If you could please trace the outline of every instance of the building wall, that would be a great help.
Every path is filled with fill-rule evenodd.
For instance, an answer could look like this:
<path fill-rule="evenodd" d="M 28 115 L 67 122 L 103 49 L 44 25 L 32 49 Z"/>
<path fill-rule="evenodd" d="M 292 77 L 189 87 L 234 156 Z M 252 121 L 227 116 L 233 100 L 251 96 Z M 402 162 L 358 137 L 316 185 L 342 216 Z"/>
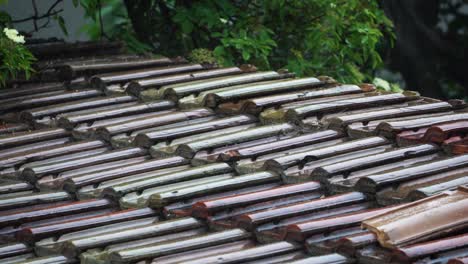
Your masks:
<path fill-rule="evenodd" d="M 84 15 L 84 11 L 82 7 L 74 7 L 74 6 L 71 0 L 65 0 L 57 6 L 55 10 L 63 9 L 62 16 L 64 17 L 68 32 L 68 37 L 64 34 L 55 20 L 51 20 L 47 28 L 43 28 L 38 32 L 33 32 L 32 35 L 35 38 L 50 38 L 54 37 L 72 42 L 88 40 L 86 34 L 81 29 L 85 22 Z M 10 14 L 13 20 L 29 17 L 34 13 L 32 2 L 31 0 L 8 0 L 6 3 L 0 6 L 0 10 L 5 11 Z M 46 13 L 48 8 L 56 1 L 54 0 L 36 0 L 39 13 L 40 14 Z M 16 23 L 14 25 L 17 30 L 27 32 L 31 32 L 35 29 L 32 21 L 26 21 L 28 22 Z M 47 21 L 44 19 L 38 22 L 39 25 Z"/>

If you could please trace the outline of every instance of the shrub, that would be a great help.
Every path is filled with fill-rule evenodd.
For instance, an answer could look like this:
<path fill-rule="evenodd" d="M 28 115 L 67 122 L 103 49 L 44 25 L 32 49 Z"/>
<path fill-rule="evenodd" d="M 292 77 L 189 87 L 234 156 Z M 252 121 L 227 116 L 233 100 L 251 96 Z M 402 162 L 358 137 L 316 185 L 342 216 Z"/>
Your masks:
<path fill-rule="evenodd" d="M 1 29 L 0 36 L 0 87 L 5 87 L 7 80 L 13 79 L 17 78 L 19 74 L 23 74 L 28 79 L 33 71 L 32 65 L 35 60 L 34 56 L 31 53 L 24 45 L 24 37 L 18 34 L 18 32 L 14 29 L 10 29 L 5 27 Z"/>
<path fill-rule="evenodd" d="M 383 45 L 393 45 L 392 23 L 384 14 L 375 0 L 350 0 L 346 1 L 332 0 L 220 0 L 216 1 L 206 0 L 191 1 L 181 0 L 164 0 L 160 1 L 144 0 L 80 0 L 94 22 L 89 28 L 96 32 L 99 27 L 104 28 L 106 34 L 112 39 L 125 39 L 132 47 L 150 47 L 157 53 L 167 55 L 190 54 L 192 50 L 203 49 L 212 50 L 217 61 L 226 66 L 235 64 L 248 63 L 254 64 L 263 69 L 277 69 L 286 67 L 300 75 L 328 75 L 337 77 L 339 81 L 357 83 L 367 80 L 372 81 L 373 71 L 383 63 L 377 49 Z M 119 16 L 103 27 L 99 23 L 106 20 L 108 15 L 118 12 Z M 134 26 L 132 31 L 128 25 Z M 98 19 L 98 14 L 103 18 Z"/>

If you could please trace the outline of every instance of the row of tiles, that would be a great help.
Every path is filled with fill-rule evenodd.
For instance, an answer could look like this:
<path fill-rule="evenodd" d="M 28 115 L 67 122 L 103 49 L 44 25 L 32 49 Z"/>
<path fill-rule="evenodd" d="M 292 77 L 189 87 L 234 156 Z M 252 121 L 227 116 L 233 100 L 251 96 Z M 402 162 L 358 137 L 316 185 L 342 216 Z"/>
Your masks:
<path fill-rule="evenodd" d="M 334 262 L 339 263 L 352 263 L 352 259 L 338 254 L 334 254 L 312 257 L 303 252 L 298 244 L 287 242 L 280 242 L 264 245 L 257 244 L 251 238 L 251 234 L 241 229 L 236 229 L 218 232 L 207 232 L 200 222 L 192 218 L 187 218 L 178 220 L 159 222 L 153 219 L 142 219 L 139 224 L 134 221 L 130 227 L 130 223 L 122 223 L 140 235 L 140 237 L 130 236 L 123 237 L 128 231 L 121 228 L 108 226 L 108 230 L 113 228 L 114 234 L 104 233 L 90 229 L 107 241 L 92 242 L 90 237 L 84 237 L 77 232 L 72 238 L 55 243 L 43 241 L 36 246 L 36 252 L 31 254 L 31 249 L 22 243 L 12 244 L 7 247 L 0 248 L 0 252 L 5 256 L 2 263 L 19 263 L 14 260 L 26 259 L 23 263 L 75 263 L 79 259 L 81 263 L 218 263 L 293 263 L 297 264 L 306 263 L 313 263 L 317 264 Z M 8 258 L 8 254 L 17 253 L 16 257 Z M 50 253 L 50 256 L 41 257 L 41 255 Z M 27 257 L 33 255 L 40 256 L 35 258 Z M 99 244 L 100 248 L 92 249 Z M 151 231 L 152 237 L 147 236 Z M 65 255 L 55 253 L 58 251 Z"/>
<path fill-rule="evenodd" d="M 6 149 L 0 152 L 2 158 L 0 165 L 2 177 L 11 181 L 4 184 L 4 190 L 19 191 L 28 190 L 32 184 L 42 190 L 66 190 L 86 197 L 88 192 L 91 196 L 99 196 L 103 189 L 118 185 L 131 187 L 123 187 L 126 191 L 120 193 L 141 192 L 150 188 L 180 182 L 179 187 L 183 187 L 183 181 L 213 177 L 218 180 L 238 180 L 237 174 L 246 174 L 253 179 L 255 174 L 268 173 L 288 183 L 316 180 L 322 182 L 331 192 L 339 192 L 357 190 L 376 195 L 382 204 L 386 204 L 385 200 L 403 200 L 410 197 L 419 198 L 428 194 L 434 194 L 466 183 L 466 167 L 468 155 L 446 157 L 436 145 L 425 144 L 396 148 L 387 139 L 380 137 L 372 137 L 361 139 L 350 139 L 333 130 L 327 130 L 297 135 L 282 133 L 294 127 L 288 124 L 249 128 L 243 133 L 234 133 L 181 144 L 177 148 L 153 146 L 150 151 L 139 147 L 133 147 L 111 150 L 109 145 L 100 140 L 93 140 L 70 142 L 66 130 L 58 129 L 28 133 L 24 141 L 37 140 L 42 136 L 44 141 Z M 164 174 L 177 175 L 178 170 L 181 177 L 171 177 L 178 180 L 162 180 Z M 28 181 L 15 187 L 15 180 L 24 180 Z M 15 145 L 20 136 L 15 136 Z M 62 139 L 47 139 L 62 136 Z M 157 158 L 150 158 L 149 153 Z"/>
<path fill-rule="evenodd" d="M 253 137 L 269 137 L 267 132 L 261 132 L 262 128 L 267 128 L 283 133 L 287 133 L 297 129 L 294 125 L 281 123 L 273 125 L 260 126 L 256 117 L 249 115 L 238 115 L 223 117 L 209 109 L 203 108 L 196 108 L 188 110 L 178 110 L 173 108 L 174 104 L 169 101 L 159 101 L 152 103 L 139 103 L 135 102 L 125 103 L 126 107 L 122 107 L 120 104 L 114 105 L 102 112 L 95 112 L 95 108 L 84 110 L 80 114 L 61 117 L 58 122 L 65 128 L 76 126 L 71 133 L 63 130 L 64 134 L 69 133 L 76 138 L 90 138 L 103 139 L 112 143 L 114 147 L 140 146 L 145 147 L 155 146 L 156 148 L 162 146 L 170 150 L 185 142 L 201 140 L 205 138 L 217 137 L 223 140 L 227 138 L 229 134 L 241 133 L 242 137 L 238 139 L 239 144 Z M 448 120 L 456 120 L 444 126 L 457 126 L 457 132 L 451 132 L 452 137 L 446 139 L 449 153 L 464 154 L 464 129 L 466 129 L 466 113 L 456 113 L 452 114 L 440 113 L 444 116 L 422 118 L 414 115 L 411 120 L 390 122 L 383 122 L 378 125 L 373 133 L 365 136 L 380 135 L 387 136 L 399 134 L 398 139 L 399 145 L 406 145 L 401 143 L 406 139 L 410 140 L 418 133 L 410 131 L 419 128 L 425 129 L 432 124 L 447 123 Z M 18 132 L 13 136 L 4 135 L 1 139 L 0 146 L 4 148 L 27 143 L 33 141 L 36 135 L 42 136 L 42 131 L 46 134 L 50 131 L 61 131 L 52 129 L 45 129 L 34 133 Z M 4 131 L 13 131 L 17 129 L 27 129 L 26 125 L 6 124 Z M 110 98 L 98 99 L 98 101 L 117 101 L 134 100 L 129 96 L 121 96 L 117 98 Z M 221 146 L 223 142 L 215 142 L 212 147 Z M 434 103 L 446 107 L 447 103 Z M 405 136 L 405 130 L 410 130 Z M 191 148 L 189 152 L 195 152 Z M 91 103 L 87 100 L 85 104 Z"/>
<path fill-rule="evenodd" d="M 445 105 L 411 108 L 410 106 L 435 102 L 429 99 L 419 100 L 417 95 L 409 93 L 405 96 L 395 94 L 391 95 L 372 96 L 372 90 L 366 87 L 361 88 L 351 85 L 338 85 L 327 79 L 320 80 L 315 78 L 288 79 L 291 75 L 274 72 L 260 72 L 256 73 L 254 69 L 236 68 L 238 67 L 209 70 L 210 71 L 220 71 L 219 76 L 228 75 L 227 77 L 219 77 L 215 74 L 203 78 L 218 77 L 190 83 L 190 79 L 177 79 L 171 75 L 180 72 L 187 72 L 188 76 L 195 77 L 199 70 L 204 70 L 206 66 L 195 64 L 184 64 L 173 66 L 165 66 L 157 68 L 147 68 L 125 72 L 116 72 L 98 75 L 90 78 L 89 82 L 93 83 L 97 81 L 111 85 L 116 82 L 126 87 L 131 87 L 131 81 L 150 76 L 157 77 L 156 79 L 145 79 L 133 83 L 144 82 L 148 83 L 148 87 L 162 87 L 154 91 L 147 91 L 152 99 L 171 99 L 182 107 L 206 106 L 213 107 L 223 104 L 219 109 L 231 112 L 238 108 L 251 113 L 258 113 L 263 109 L 282 106 L 276 113 L 265 112 L 264 116 L 266 120 L 278 118 L 285 115 L 291 121 L 325 113 L 329 114 L 338 111 L 366 108 L 387 104 L 394 105 L 399 103 L 401 110 L 378 109 L 374 116 L 361 116 L 361 118 L 376 119 L 422 113 L 438 112 L 451 109 L 450 105 Z M 47 105 L 51 103 L 75 100 L 99 95 L 99 90 L 89 90 L 70 92 L 64 95 L 61 85 L 45 85 L 32 88 L 16 89 L 2 93 L 4 104 L 3 110 L 39 105 Z M 99 69 L 111 71 L 121 69 L 121 63 L 115 61 L 111 63 L 102 63 L 98 60 L 86 60 L 64 64 L 69 68 L 74 65 L 84 72 Z M 62 111 L 76 111 L 93 105 L 86 105 L 83 101 L 75 104 L 61 104 Z M 55 108 L 48 112 L 46 108 L 31 114 L 27 113 L 25 117 L 56 115 L 60 109 Z M 156 65 L 170 65 L 173 60 L 165 59 L 152 59 Z M 130 63 L 125 59 L 122 64 L 138 68 L 137 61 Z M 176 84 L 170 85 L 166 82 L 156 80 L 166 78 L 173 79 Z M 109 101 L 94 102 L 94 107 L 105 106 Z M 147 59 L 139 61 L 142 66 L 147 66 Z M 321 103 L 320 107 L 310 107 L 316 103 Z"/>
<path fill-rule="evenodd" d="M 407 263 L 418 260 L 427 262 L 429 258 L 435 263 L 451 258 L 467 256 L 467 234 L 459 235 L 452 234 L 467 227 L 464 217 L 467 199 L 466 190 L 442 195 L 409 205 L 380 208 L 372 208 L 361 193 L 351 193 L 323 198 L 318 197 L 309 201 L 276 208 L 268 208 L 270 200 L 258 203 L 258 194 L 264 194 L 277 201 L 293 192 L 307 196 L 307 190 L 317 196 L 317 182 L 279 187 L 258 193 L 248 193 L 238 196 L 230 196 L 198 202 L 192 206 L 191 214 L 205 220 L 206 222 L 183 216 L 172 220 L 158 220 L 157 212 L 149 208 L 137 209 L 77 217 L 73 219 L 48 219 L 48 223 L 24 225 L 16 235 L 16 239 L 33 244 L 35 252 L 38 256 L 62 254 L 70 258 L 79 257 L 85 263 L 105 263 L 110 260 L 114 263 L 128 263 L 186 251 L 254 237 L 259 241 L 269 243 L 257 250 L 261 257 L 274 255 L 276 249 L 299 249 L 295 245 L 304 243 L 310 254 L 326 255 L 336 251 L 348 257 L 343 264 L 355 257 L 365 263 Z M 359 227 L 363 220 L 365 227 L 380 225 L 378 229 L 387 229 L 394 233 L 388 237 L 392 240 L 403 240 L 404 244 L 393 249 L 380 248 L 378 242 L 381 237 Z M 224 246 L 213 252 L 219 255 L 208 260 L 223 263 L 235 263 L 259 256 L 240 253 L 235 255 L 237 259 L 220 259 L 219 250 L 223 250 Z M 437 213 L 441 221 L 435 221 L 427 229 L 426 216 Z M 103 205 L 104 200 L 87 202 L 81 209 L 89 212 L 91 203 Z M 391 227 L 392 223 L 403 226 L 412 233 L 400 232 Z M 447 223 L 454 220 L 457 216 L 458 229 L 452 229 Z M 231 203 L 246 206 L 235 210 L 228 210 Z M 408 243 L 408 236 L 416 237 L 416 243 Z M 54 214 L 61 214 L 59 208 L 71 205 L 56 206 Z M 205 223 L 212 229 L 207 234 Z M 422 243 L 417 241 L 435 238 Z M 412 210 L 409 214 L 401 211 Z M 441 239 L 439 233 L 446 236 Z M 283 239 L 289 243 L 280 243 Z M 375 219 L 369 218 L 378 215 Z"/>

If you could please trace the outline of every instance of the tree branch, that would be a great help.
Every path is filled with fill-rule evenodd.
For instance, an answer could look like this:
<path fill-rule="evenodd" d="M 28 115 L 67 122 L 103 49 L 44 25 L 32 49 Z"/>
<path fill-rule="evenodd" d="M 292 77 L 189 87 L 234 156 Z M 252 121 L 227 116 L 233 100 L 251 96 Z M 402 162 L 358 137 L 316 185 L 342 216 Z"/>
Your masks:
<path fill-rule="evenodd" d="M 34 12 L 32 16 L 20 19 L 12 20 L 12 23 L 20 23 L 24 22 L 31 21 L 33 22 L 34 30 L 30 33 L 39 31 L 41 29 L 47 27 L 50 22 L 50 18 L 64 11 L 61 9 L 55 10 L 58 4 L 62 3 L 64 1 L 62 0 L 56 0 L 48 9 L 46 13 L 40 15 L 38 10 L 37 5 L 35 0 L 32 0 L 32 4 Z M 38 25 L 38 22 L 43 19 L 47 19 L 48 20 L 41 25 Z"/>

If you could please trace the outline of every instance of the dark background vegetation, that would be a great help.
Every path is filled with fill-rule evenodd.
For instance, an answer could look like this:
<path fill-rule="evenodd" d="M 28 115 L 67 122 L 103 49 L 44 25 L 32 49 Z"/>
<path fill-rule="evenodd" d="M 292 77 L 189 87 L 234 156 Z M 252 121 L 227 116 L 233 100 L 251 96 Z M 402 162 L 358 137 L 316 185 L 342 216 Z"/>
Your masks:
<path fill-rule="evenodd" d="M 386 56 L 386 65 L 394 71 L 402 72 L 407 88 L 419 91 L 424 95 L 437 98 L 468 97 L 468 69 L 467 64 L 468 60 L 468 1 L 464 0 L 393 0 L 391 1 L 382 1 L 382 6 L 386 14 L 394 22 L 394 29 L 397 37 L 394 48 L 390 50 Z"/>
<path fill-rule="evenodd" d="M 83 29 L 92 40 L 104 39 L 125 41 L 132 52 L 154 53 L 166 55 L 185 55 L 197 62 L 218 63 L 224 65 L 251 63 L 263 69 L 275 69 L 286 68 L 300 75 L 329 75 L 341 81 L 354 83 L 371 82 L 376 76 L 385 79 L 406 89 L 419 91 L 423 95 L 444 99 L 468 97 L 468 73 L 466 65 L 468 53 L 468 0 L 393 0 L 389 1 L 365 0 L 263 0 L 220 0 L 216 1 L 202 0 L 73 0 L 73 8 L 82 8 L 85 12 L 83 18 L 87 21 Z M 27 32 L 33 39 L 36 32 L 46 30 L 52 24 L 58 24 L 66 34 L 75 34 L 67 29 L 67 18 L 63 15 L 65 2 L 70 0 L 41 1 L 19 0 L 33 3 L 30 17 L 9 17 L 4 11 L 0 17 L 0 23 L 13 26 L 28 21 L 34 25 L 32 32 Z"/>

